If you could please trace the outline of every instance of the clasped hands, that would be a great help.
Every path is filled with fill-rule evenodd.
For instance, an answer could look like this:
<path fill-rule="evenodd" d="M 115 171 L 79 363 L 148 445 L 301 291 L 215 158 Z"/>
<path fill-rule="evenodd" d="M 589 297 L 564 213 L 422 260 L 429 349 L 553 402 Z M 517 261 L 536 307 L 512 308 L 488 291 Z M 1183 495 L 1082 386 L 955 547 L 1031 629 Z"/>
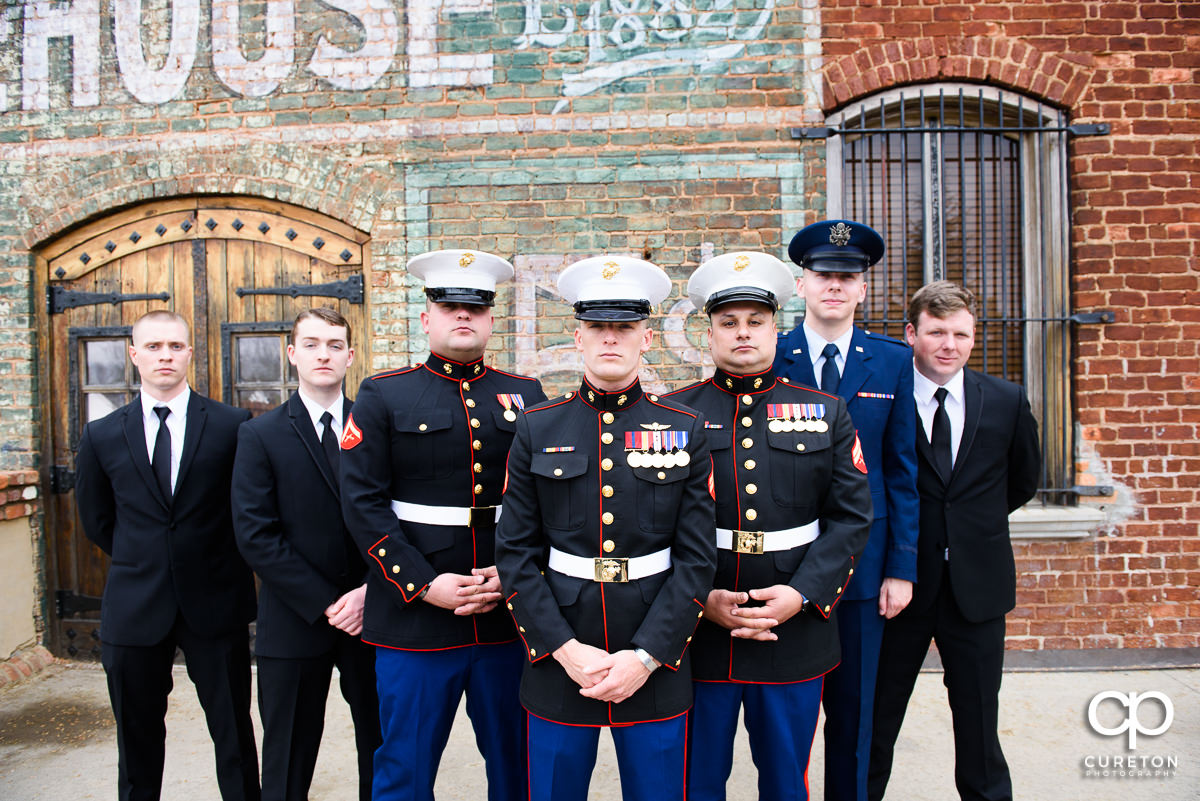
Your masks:
<path fill-rule="evenodd" d="M 651 673 L 631 648 L 609 653 L 599 648 L 571 639 L 554 651 L 553 656 L 562 665 L 569 677 L 581 687 L 580 694 L 588 698 L 606 702 L 618 703 L 632 696 L 647 680 Z"/>
<path fill-rule="evenodd" d="M 501 598 L 501 585 L 495 565 L 482 568 L 472 568 L 470 575 L 447 573 L 439 574 L 428 586 L 428 590 L 423 599 L 426 603 L 452 611 L 457 615 L 483 614 L 494 609 Z"/>
<path fill-rule="evenodd" d="M 715 589 L 710 592 L 704 606 L 704 613 L 708 620 L 729 630 L 733 637 L 763 641 L 773 641 L 779 639 L 772 629 L 789 619 L 801 610 L 805 599 L 800 593 L 789 585 L 780 584 L 744 592 Z M 751 600 L 764 602 L 761 606 L 743 606 Z"/>

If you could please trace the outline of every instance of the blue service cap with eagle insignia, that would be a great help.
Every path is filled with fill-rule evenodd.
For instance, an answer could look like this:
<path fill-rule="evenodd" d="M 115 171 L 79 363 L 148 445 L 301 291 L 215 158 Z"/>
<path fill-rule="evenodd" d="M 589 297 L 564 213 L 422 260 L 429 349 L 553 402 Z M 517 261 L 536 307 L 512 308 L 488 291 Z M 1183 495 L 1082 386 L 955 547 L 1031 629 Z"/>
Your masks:
<path fill-rule="evenodd" d="M 586 258 L 568 266 L 558 277 L 557 285 L 559 293 L 565 301 L 573 305 L 576 319 L 589 321 L 610 322 L 637 321 L 647 319 L 655 306 L 663 302 L 670 293 L 672 285 L 668 276 L 661 268 L 650 262 L 626 256 L 605 255 Z"/>
<path fill-rule="evenodd" d="M 803 268 L 817 272 L 842 272 L 851 273 L 864 272 L 883 257 L 885 249 L 884 240 L 875 230 L 864 224 L 847 220 L 825 220 L 807 226 L 794 235 L 789 245 L 788 254 L 792 261 Z"/>
<path fill-rule="evenodd" d="M 775 256 L 763 252 L 737 251 L 714 257 L 701 264 L 690 276 L 687 287 L 688 295 L 694 306 L 709 314 L 721 305 L 741 301 L 761 302 L 776 311 L 793 295 L 795 282 L 790 268 Z"/>
<path fill-rule="evenodd" d="M 515 273 L 513 266 L 510 262 L 498 256 L 481 251 L 457 249 L 449 249 L 430 252 L 413 257 L 407 264 L 408 272 L 425 281 L 425 294 L 432 302 L 493 306 L 497 284 L 512 279 Z"/>

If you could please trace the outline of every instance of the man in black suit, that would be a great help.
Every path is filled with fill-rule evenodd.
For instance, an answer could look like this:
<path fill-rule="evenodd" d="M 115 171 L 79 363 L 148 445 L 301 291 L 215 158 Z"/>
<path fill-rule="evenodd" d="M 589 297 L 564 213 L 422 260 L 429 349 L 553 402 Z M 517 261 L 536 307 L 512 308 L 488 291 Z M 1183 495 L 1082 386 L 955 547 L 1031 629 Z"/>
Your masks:
<path fill-rule="evenodd" d="M 342 395 L 343 378 L 354 357 L 348 321 L 334 309 L 320 307 L 303 311 L 295 321 L 287 354 L 298 375 L 299 389 L 285 403 L 240 428 L 232 491 L 235 534 L 242 554 L 261 580 L 256 646 L 259 706 L 263 728 L 263 801 L 304 801 L 308 796 L 323 732 L 326 703 L 333 666 L 339 668 L 341 693 L 349 705 L 354 724 L 358 758 L 360 801 L 371 798 L 373 754 L 381 740 L 372 648 L 361 641 L 366 565 L 342 522 L 339 485 L 340 437 L 352 403 Z"/>
<path fill-rule="evenodd" d="M 868 790 L 871 801 L 882 798 L 891 770 L 894 748 L 905 710 L 931 639 L 937 643 L 954 724 L 956 785 L 962 799 L 997 801 L 1012 798 L 1011 780 L 998 737 L 998 698 L 1002 674 L 1006 613 L 1015 606 L 1015 568 L 1008 527 L 1008 515 L 1035 495 L 1041 464 L 1036 422 L 1021 386 L 965 368 L 974 343 L 975 299 L 968 290 L 943 280 L 919 289 L 910 303 L 906 336 L 914 352 L 914 397 L 922 428 L 917 434 L 918 488 L 921 501 L 917 581 L 910 606 L 885 625 L 876 695 Z"/>
<path fill-rule="evenodd" d="M 130 356 L 141 377 L 141 394 L 127 405 L 85 427 L 77 453 L 76 498 L 84 533 L 112 558 L 104 592 L 101 619 L 102 658 L 117 726 L 119 756 L 118 795 L 123 801 L 159 798 L 165 753 L 165 717 L 176 648 L 182 649 L 214 742 L 219 790 L 224 801 L 259 799 L 257 754 L 250 714 L 250 659 L 247 626 L 255 615 L 253 578 L 235 545 L 230 510 L 230 481 L 238 428 L 250 413 L 197 395 L 187 386 L 186 375 L 192 353 L 188 323 L 174 311 L 157 310 L 140 317 L 133 326 Z"/>

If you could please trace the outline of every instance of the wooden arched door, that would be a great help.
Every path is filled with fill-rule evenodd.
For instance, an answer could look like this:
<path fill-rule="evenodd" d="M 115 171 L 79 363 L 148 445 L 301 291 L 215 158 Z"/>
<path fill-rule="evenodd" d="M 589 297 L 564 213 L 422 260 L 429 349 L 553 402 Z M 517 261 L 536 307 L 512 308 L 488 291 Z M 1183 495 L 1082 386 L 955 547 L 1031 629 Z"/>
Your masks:
<path fill-rule="evenodd" d="M 127 358 L 131 323 L 150 309 L 168 308 L 181 314 L 191 322 L 194 354 L 188 379 L 194 391 L 261 413 L 283 401 L 297 383 L 283 352 L 293 319 L 304 308 L 324 304 L 338 309 L 350 322 L 358 357 L 346 382 L 353 392 L 368 365 L 365 296 L 368 236 L 340 222 L 289 204 L 246 197 L 206 196 L 152 202 L 112 214 L 60 237 L 37 250 L 37 272 L 46 300 L 41 331 L 47 345 L 42 394 L 44 461 L 50 465 L 46 490 L 46 588 L 51 595 L 48 644 L 60 655 L 94 659 L 99 653 L 98 609 L 108 564 L 104 553 L 87 541 L 78 525 L 73 492 L 74 453 L 83 425 L 129 402 L 139 390 L 137 374 Z"/>

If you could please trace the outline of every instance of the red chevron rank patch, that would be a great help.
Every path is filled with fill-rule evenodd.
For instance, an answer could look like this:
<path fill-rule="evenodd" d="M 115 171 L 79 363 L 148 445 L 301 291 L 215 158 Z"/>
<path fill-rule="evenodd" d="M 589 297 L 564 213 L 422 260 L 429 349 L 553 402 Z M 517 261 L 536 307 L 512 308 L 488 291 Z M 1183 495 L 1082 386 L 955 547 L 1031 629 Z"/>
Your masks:
<path fill-rule="evenodd" d="M 340 441 L 340 446 L 342 450 L 348 450 L 352 449 L 363 441 L 363 436 L 361 431 L 354 422 L 352 414 L 348 417 L 344 428 L 343 435 Z"/>
<path fill-rule="evenodd" d="M 852 451 L 853 464 L 862 474 L 867 474 L 868 470 L 864 457 L 860 441 L 856 432 L 855 440 Z"/>

